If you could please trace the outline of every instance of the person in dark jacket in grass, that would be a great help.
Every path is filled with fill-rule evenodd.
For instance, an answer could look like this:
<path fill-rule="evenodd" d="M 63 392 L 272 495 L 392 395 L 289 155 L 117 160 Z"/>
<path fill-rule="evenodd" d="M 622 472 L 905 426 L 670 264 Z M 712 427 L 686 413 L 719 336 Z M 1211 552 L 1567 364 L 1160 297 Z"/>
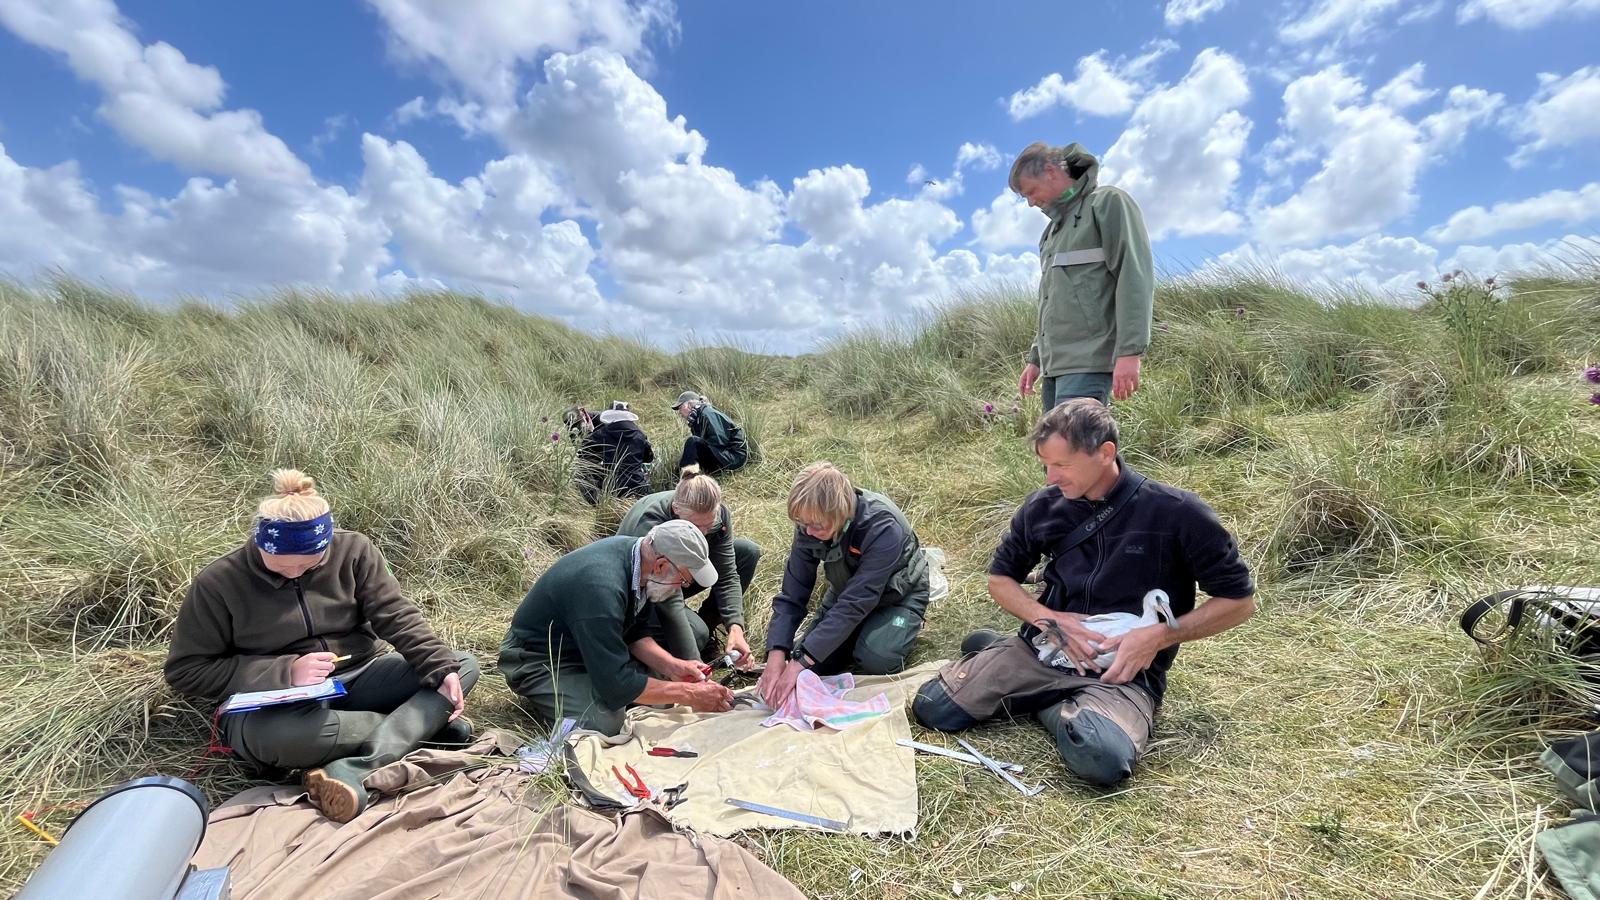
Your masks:
<path fill-rule="evenodd" d="M 593 505 L 606 493 L 619 498 L 640 497 L 649 492 L 648 466 L 655 460 L 653 449 L 646 434 L 638 424 L 638 417 L 625 401 L 616 401 L 596 418 L 597 424 L 579 447 L 577 479 L 581 495 Z"/>
<path fill-rule="evenodd" d="M 799 674 L 809 667 L 822 676 L 847 670 L 868 675 L 900 673 L 921 630 L 930 594 L 929 570 L 918 537 L 899 507 L 883 495 L 855 487 L 847 476 L 829 462 L 816 462 L 803 469 L 791 488 L 787 511 L 796 528 L 780 591 L 774 599 L 768 631 L 766 665 L 759 687 L 765 701 L 776 710 L 792 693 Z M 821 566 L 828 588 L 808 629 L 799 637 Z"/>
<path fill-rule="evenodd" d="M 677 595 L 691 582 L 710 588 L 718 578 L 703 534 L 691 522 L 674 519 L 655 526 L 643 537 L 615 536 L 601 539 L 561 557 L 540 576 L 516 610 L 501 646 L 498 665 L 512 691 L 524 699 L 539 719 L 550 722 L 573 717 L 580 727 L 614 735 L 621 731 L 629 705 L 682 704 L 702 713 L 729 710 L 732 693 L 720 683 L 704 680 L 708 668 L 697 660 L 676 658 L 655 640 L 661 632 L 652 607 Z"/>
<path fill-rule="evenodd" d="M 754 667 L 754 660 L 744 632 L 745 615 L 744 600 L 761 557 L 761 550 L 752 540 L 734 537 L 732 515 L 716 480 L 693 466 L 683 469 L 676 490 L 654 493 L 638 500 L 619 524 L 616 534 L 642 537 L 660 523 L 680 518 L 693 523 L 705 536 L 718 580 L 709 590 L 709 598 L 693 613 L 687 609 L 684 601 L 706 589 L 697 583 L 686 585 L 681 595 L 669 598 L 656 606 L 666 649 L 679 659 L 702 659 L 722 655 L 713 651 L 712 634 L 720 624 L 727 629 L 726 652 L 736 652 L 741 656 L 734 665 L 747 670 Z"/>
<path fill-rule="evenodd" d="M 1178 646 L 1234 628 L 1254 614 L 1256 587 L 1232 537 L 1209 506 L 1195 494 L 1142 477 L 1119 455 L 1119 432 L 1109 409 L 1093 398 L 1077 398 L 1048 410 L 1032 433 L 1033 450 L 1045 466 L 1048 486 L 1030 495 L 1018 509 L 990 564 L 988 590 L 997 605 L 1023 622 L 1020 632 L 1009 636 L 983 629 L 962 642 L 963 657 L 920 687 L 912 712 L 924 726 L 952 733 L 998 718 L 1032 713 L 1052 733 L 1066 768 L 1093 784 L 1113 785 L 1128 777 L 1146 745 Z M 1083 622 L 1089 616 L 1113 613 L 1142 614 L 1145 595 L 1156 588 L 1167 594 L 1176 623 L 1155 622 L 1108 638 Z M 1045 663 L 1034 642 L 1042 629 L 1059 628 L 1070 669 Z M 1045 593 L 1037 598 L 1020 584 L 1043 557 Z M 1116 654 L 1102 672 L 1095 659 L 1113 650 Z M 1196 604 L 1196 586 L 1210 598 Z"/>
<path fill-rule="evenodd" d="M 428 742 L 462 744 L 471 737 L 470 723 L 461 718 L 465 697 L 479 678 L 479 664 L 470 653 L 452 651 L 401 591 L 382 554 L 365 535 L 335 528 L 328 501 L 318 494 L 313 479 L 294 469 L 273 472 L 273 494 L 260 501 L 253 537 L 242 546 L 205 567 L 193 580 L 178 615 L 163 675 L 178 692 L 217 703 L 232 694 L 316 685 L 336 675 L 349 693 L 334 700 L 283 705 L 221 716 L 222 735 L 238 757 L 261 768 L 309 770 L 304 779 L 312 803 L 337 822 L 349 821 L 363 810 L 368 798 L 362 783 L 366 775 Z M 386 653 L 379 639 L 395 648 Z"/>
<path fill-rule="evenodd" d="M 701 471 L 709 475 L 735 471 L 743 467 L 748 459 L 747 445 L 742 429 L 725 414 L 714 408 L 706 397 L 693 391 L 683 391 L 672 407 L 686 422 L 691 433 L 685 442 L 679 463 L 679 469 L 692 465 L 698 465 Z"/>

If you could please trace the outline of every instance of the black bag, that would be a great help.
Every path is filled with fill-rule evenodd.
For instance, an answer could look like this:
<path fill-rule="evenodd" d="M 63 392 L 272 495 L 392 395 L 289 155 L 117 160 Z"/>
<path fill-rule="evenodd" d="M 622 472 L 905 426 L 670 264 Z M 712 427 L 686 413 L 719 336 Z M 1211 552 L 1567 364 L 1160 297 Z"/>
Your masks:
<path fill-rule="evenodd" d="M 1496 647 L 1504 645 L 1521 628 L 1532 626 L 1550 635 L 1556 643 L 1576 656 L 1600 658 L 1600 588 L 1557 586 L 1532 586 L 1491 594 L 1468 607 L 1461 616 L 1460 625 L 1467 635 L 1483 646 Z M 1490 612 L 1502 605 L 1506 607 L 1506 617 L 1501 627 L 1489 634 L 1479 634 L 1479 625 Z"/>

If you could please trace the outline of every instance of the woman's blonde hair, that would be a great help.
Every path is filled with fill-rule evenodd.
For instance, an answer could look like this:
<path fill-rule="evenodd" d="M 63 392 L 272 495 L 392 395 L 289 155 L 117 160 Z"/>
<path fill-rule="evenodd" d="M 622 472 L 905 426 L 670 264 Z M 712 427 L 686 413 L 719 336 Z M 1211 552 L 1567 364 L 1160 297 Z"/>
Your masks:
<path fill-rule="evenodd" d="M 261 518 L 283 521 L 307 521 L 318 517 L 329 511 L 330 505 L 317 491 L 314 479 L 299 470 L 291 469 L 276 469 L 271 474 L 273 493 L 261 499 L 256 512 Z"/>
<path fill-rule="evenodd" d="M 809 515 L 820 517 L 824 523 L 835 527 L 842 526 L 854 513 L 856 500 L 854 488 L 849 478 L 830 462 L 820 461 L 804 467 L 794 482 L 789 495 L 787 511 L 790 519 L 797 522 Z"/>
<path fill-rule="evenodd" d="M 676 488 L 672 502 L 673 510 L 679 514 L 701 515 L 718 509 L 722 501 L 722 491 L 717 481 L 709 475 L 701 473 L 699 464 L 686 466 L 680 470 L 680 480 Z"/>

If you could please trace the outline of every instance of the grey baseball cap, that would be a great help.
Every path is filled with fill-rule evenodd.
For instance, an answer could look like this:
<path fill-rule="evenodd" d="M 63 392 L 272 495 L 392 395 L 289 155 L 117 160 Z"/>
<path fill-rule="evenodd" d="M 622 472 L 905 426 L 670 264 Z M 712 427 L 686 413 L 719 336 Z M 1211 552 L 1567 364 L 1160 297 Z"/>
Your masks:
<path fill-rule="evenodd" d="M 699 585 L 708 588 L 715 584 L 718 576 L 714 565 L 710 562 L 708 546 L 704 536 L 692 523 L 681 519 L 673 519 L 657 525 L 648 532 L 647 537 L 655 551 L 677 566 L 688 568 Z"/>
<path fill-rule="evenodd" d="M 697 401 L 701 398 L 697 392 L 691 390 L 682 392 L 672 406 L 675 411 L 686 403 Z"/>

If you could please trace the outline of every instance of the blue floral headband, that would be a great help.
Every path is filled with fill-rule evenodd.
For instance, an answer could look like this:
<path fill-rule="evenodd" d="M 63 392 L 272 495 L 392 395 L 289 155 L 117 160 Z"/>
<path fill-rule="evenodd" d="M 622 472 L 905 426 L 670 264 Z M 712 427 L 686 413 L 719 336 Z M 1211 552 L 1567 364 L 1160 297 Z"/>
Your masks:
<path fill-rule="evenodd" d="M 258 521 L 254 538 L 256 545 L 268 554 L 279 555 L 312 555 L 322 553 L 330 544 L 334 528 L 333 518 L 330 512 L 313 519 L 302 521 L 288 521 L 262 518 Z"/>

